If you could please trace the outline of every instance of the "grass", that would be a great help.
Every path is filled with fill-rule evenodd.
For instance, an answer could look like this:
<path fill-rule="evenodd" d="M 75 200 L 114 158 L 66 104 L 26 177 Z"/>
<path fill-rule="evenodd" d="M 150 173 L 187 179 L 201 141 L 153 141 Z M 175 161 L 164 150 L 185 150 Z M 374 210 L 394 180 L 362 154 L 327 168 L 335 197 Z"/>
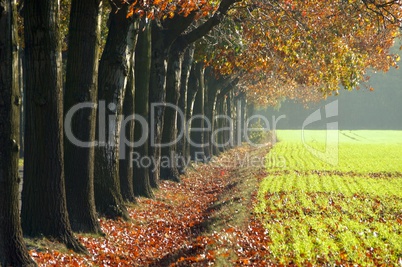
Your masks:
<path fill-rule="evenodd" d="M 278 139 L 285 141 L 277 143 L 274 149 L 268 156 L 268 171 L 296 170 L 301 171 L 315 171 L 319 170 L 363 173 L 389 173 L 402 172 L 402 131 L 373 131 L 372 137 L 370 137 L 370 131 L 340 131 L 338 135 L 331 133 L 332 139 L 325 146 L 326 136 L 325 131 L 305 131 L 304 135 L 305 139 L 303 143 L 301 131 L 278 131 Z"/>
<path fill-rule="evenodd" d="M 392 131 L 340 131 L 338 141 L 329 141 L 336 144 L 338 159 L 337 164 L 328 163 L 325 158 L 314 156 L 305 145 L 312 147 L 318 151 L 325 152 L 325 131 L 306 131 L 304 145 L 301 140 L 299 131 L 278 131 L 278 137 L 280 141 L 267 156 L 267 169 L 269 176 L 261 183 L 258 196 L 259 201 L 255 209 L 267 230 L 270 240 L 269 249 L 272 253 L 267 256 L 272 261 L 279 264 L 314 265 L 349 265 L 372 266 L 379 265 L 402 266 L 402 132 Z"/>

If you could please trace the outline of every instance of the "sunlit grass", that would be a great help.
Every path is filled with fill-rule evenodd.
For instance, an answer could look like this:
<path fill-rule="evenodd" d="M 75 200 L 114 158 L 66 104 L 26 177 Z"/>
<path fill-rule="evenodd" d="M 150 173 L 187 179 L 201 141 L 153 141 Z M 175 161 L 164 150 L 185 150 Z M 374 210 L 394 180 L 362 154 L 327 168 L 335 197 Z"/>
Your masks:
<path fill-rule="evenodd" d="M 317 265 L 345 265 L 375 266 L 379 265 L 390 266 L 402 266 L 402 132 L 386 131 L 366 131 L 339 133 L 338 165 L 332 165 L 311 154 L 305 145 L 325 151 L 324 131 L 307 131 L 311 138 L 303 144 L 298 131 L 282 131 L 278 133 L 279 141 L 267 157 L 268 176 L 261 184 L 258 196 L 259 201 L 255 208 L 267 231 L 270 239 L 269 248 L 271 253 L 267 256 L 276 264 Z"/>
<path fill-rule="evenodd" d="M 289 170 L 307 171 L 314 170 L 338 171 L 347 172 L 368 173 L 372 172 L 379 173 L 383 173 L 402 172 L 402 132 L 394 131 L 372 131 L 374 136 L 370 140 L 367 136 L 369 131 L 358 131 L 358 134 L 348 131 L 340 131 L 337 143 L 332 142 L 326 143 L 326 131 L 304 131 L 305 143 L 302 140 L 300 131 L 278 131 L 278 139 L 284 142 L 278 142 L 267 158 L 277 158 L 278 165 L 267 162 L 268 167 L 268 171 Z M 388 138 L 380 137 L 382 132 Z M 346 136 L 352 136 L 356 139 L 352 139 Z M 333 150 L 325 151 L 329 148 Z"/>
<path fill-rule="evenodd" d="M 271 240 L 270 249 L 276 260 L 284 264 L 293 261 L 301 265 L 307 262 L 315 263 L 345 261 L 356 263 L 375 265 L 380 262 L 389 265 L 397 262 L 402 256 L 402 178 L 385 178 L 377 179 L 362 177 L 344 177 L 336 176 L 324 177 L 316 175 L 304 176 L 290 175 L 292 176 L 275 176 L 267 178 L 262 182 L 259 193 L 259 203 L 256 207 L 256 211 L 262 219 L 264 226 L 268 229 Z"/>
<path fill-rule="evenodd" d="M 402 131 L 382 130 L 358 130 L 354 131 L 346 130 L 339 130 L 339 141 L 342 143 L 349 143 L 372 144 L 378 143 L 387 144 L 402 144 Z M 338 130 L 331 130 L 327 131 L 323 130 L 277 130 L 276 132 L 278 140 L 285 140 L 288 142 L 302 142 L 304 136 L 305 141 L 314 141 L 321 142 L 326 140 L 327 132 L 333 132 Z"/>

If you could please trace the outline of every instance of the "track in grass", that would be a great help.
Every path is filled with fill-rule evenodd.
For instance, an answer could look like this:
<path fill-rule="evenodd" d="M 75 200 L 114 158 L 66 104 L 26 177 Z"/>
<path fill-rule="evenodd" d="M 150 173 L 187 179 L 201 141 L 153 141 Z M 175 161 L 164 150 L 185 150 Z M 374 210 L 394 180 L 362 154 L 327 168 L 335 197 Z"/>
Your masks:
<path fill-rule="evenodd" d="M 299 131 L 284 131 L 277 133 L 280 141 L 267 157 L 267 169 L 269 176 L 260 184 L 259 201 L 255 208 L 268 232 L 270 253 L 269 260 L 276 263 L 301 265 L 312 264 L 350 265 L 355 264 L 363 266 L 371 265 L 402 266 L 402 259 L 402 132 L 382 132 L 374 131 L 340 132 L 338 152 L 339 158 L 337 166 L 330 164 L 312 155 L 306 146 L 325 150 L 324 131 L 308 131 L 309 139 L 301 143 Z"/>

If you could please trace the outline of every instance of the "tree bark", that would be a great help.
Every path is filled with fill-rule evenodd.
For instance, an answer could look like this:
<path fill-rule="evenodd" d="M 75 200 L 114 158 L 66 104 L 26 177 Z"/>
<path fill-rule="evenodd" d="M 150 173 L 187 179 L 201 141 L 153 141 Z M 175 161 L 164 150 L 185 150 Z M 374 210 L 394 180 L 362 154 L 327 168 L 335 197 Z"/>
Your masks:
<path fill-rule="evenodd" d="M 196 74 L 198 77 L 198 81 L 199 87 L 195 98 L 193 115 L 191 119 L 190 139 L 193 144 L 190 145 L 191 158 L 196 161 L 200 161 L 204 162 L 205 160 L 204 147 L 205 149 L 204 138 L 204 98 L 205 94 L 204 71 L 204 66 L 199 62 L 196 66 Z"/>
<path fill-rule="evenodd" d="M 230 119 L 229 126 L 228 137 L 227 137 L 229 141 L 228 148 L 232 148 L 234 145 L 234 130 L 236 119 L 234 95 L 234 93 L 235 92 L 231 91 L 228 93 L 227 102 L 227 114 Z"/>
<path fill-rule="evenodd" d="M 187 131 L 187 122 L 186 118 L 187 110 L 187 102 L 188 86 L 191 68 L 193 60 L 194 50 L 195 49 L 194 45 L 190 45 L 186 50 L 183 60 L 182 64 L 182 68 L 180 86 L 180 95 L 178 103 L 178 108 L 183 112 L 184 118 L 178 117 L 177 125 L 179 133 L 183 131 L 183 137 L 178 140 L 177 147 L 177 154 L 180 158 L 178 168 L 180 173 L 184 173 L 189 160 L 186 156 L 185 149 L 187 145 L 187 137 L 186 139 Z"/>
<path fill-rule="evenodd" d="M 25 102 L 26 104 L 25 97 L 25 90 L 24 67 L 24 59 L 23 57 L 24 53 L 24 49 L 20 47 L 18 50 L 19 61 L 18 59 L 19 64 L 18 68 L 19 68 L 19 88 L 21 95 L 22 104 L 20 106 L 20 125 L 23 126 L 25 125 Z M 22 158 L 24 157 L 24 127 L 20 127 L 20 136 L 19 140 L 20 144 L 20 148 L 19 157 Z"/>
<path fill-rule="evenodd" d="M 95 168 L 94 177 L 96 206 L 99 213 L 108 217 L 113 218 L 121 217 L 125 219 L 130 219 L 120 191 L 119 168 L 119 148 L 121 117 L 123 107 L 123 103 L 130 65 L 130 53 L 133 42 L 129 37 L 130 28 L 134 26 L 131 18 L 127 18 L 129 4 L 122 1 L 121 6 L 117 7 L 115 2 L 111 11 L 109 21 L 109 31 L 105 47 L 100 61 L 98 81 L 99 85 L 98 96 L 98 106 L 99 110 L 97 123 L 98 135 L 98 145 L 95 149 Z"/>
<path fill-rule="evenodd" d="M 241 142 L 243 142 L 246 140 L 245 137 L 246 123 L 248 118 L 247 109 L 247 99 L 245 94 L 244 93 L 241 99 L 241 126 L 240 124 L 241 130 Z"/>
<path fill-rule="evenodd" d="M 133 150 L 133 146 L 124 144 L 127 142 L 134 143 L 134 136 L 135 122 L 131 119 L 124 125 L 122 125 L 121 132 L 120 141 L 120 145 L 121 155 L 124 154 L 124 158 L 119 158 L 119 167 L 120 189 L 122 196 L 124 201 L 133 203 L 135 202 L 133 182 L 133 170 L 130 163 L 130 157 Z M 124 118 L 128 118 L 134 115 L 135 88 L 134 84 L 135 84 L 134 78 L 133 69 L 130 69 L 130 72 L 123 104 L 123 112 Z"/>
<path fill-rule="evenodd" d="M 132 162 L 133 172 L 134 194 L 136 196 L 141 196 L 150 198 L 154 198 L 149 176 L 149 168 L 145 163 L 141 161 L 141 158 L 146 158 L 149 156 L 148 151 L 148 139 L 149 107 L 148 103 L 151 56 L 151 29 L 149 25 L 145 25 L 143 29 L 140 29 L 135 54 L 135 75 L 136 77 L 135 82 L 136 86 L 135 95 L 135 114 L 139 116 L 144 120 L 145 124 L 137 124 L 134 133 L 134 140 L 141 142 L 141 138 L 145 138 L 144 142 L 135 147 L 135 155 L 138 155 L 138 160 L 134 161 L 131 157 Z"/>
<path fill-rule="evenodd" d="M 19 210 L 19 185 L 21 182 L 18 171 L 19 147 L 20 119 L 20 107 L 22 103 L 19 86 L 19 76 L 17 40 L 17 21 L 16 2 L 13 0 L 0 0 L 0 34 L 0 266 L 36 266 L 35 262 L 30 258 L 27 248 L 24 242 L 22 233 Z"/>
<path fill-rule="evenodd" d="M 219 126 L 217 121 L 216 116 L 218 116 L 218 112 L 220 103 L 220 101 L 218 101 L 218 96 L 220 91 L 221 90 L 217 89 L 215 94 L 214 99 L 212 110 L 212 129 L 210 138 L 211 142 L 211 148 L 210 148 L 213 155 L 216 156 L 220 154 L 219 147 L 217 146 L 218 142 L 218 139 L 216 134 L 215 134 Z"/>
<path fill-rule="evenodd" d="M 82 1 L 78 0 L 73 0 L 71 6 L 69 33 L 69 47 L 67 63 L 66 78 L 64 100 L 64 113 L 67 114 L 76 105 L 86 103 L 94 104 L 97 100 L 97 86 L 99 51 L 100 31 L 101 0 Z M 66 188 L 67 204 L 72 230 L 80 232 L 101 233 L 101 229 L 98 220 L 95 207 L 94 188 L 94 146 L 86 146 L 73 141 L 66 135 L 64 139 L 65 149 L 65 166 Z M 85 142 L 94 142 L 95 138 L 96 114 L 95 105 L 92 107 L 86 107 L 75 112 L 73 118 L 65 121 L 65 127 L 71 129 L 72 134 L 80 141 Z"/>
<path fill-rule="evenodd" d="M 166 81 L 167 59 L 167 53 L 168 45 L 165 40 L 167 32 L 159 27 L 154 20 L 151 25 L 152 46 L 151 55 L 150 83 L 149 86 L 149 102 L 151 105 L 151 110 L 149 114 L 150 137 L 149 148 L 149 155 L 151 159 L 151 165 L 149 171 L 150 180 L 152 188 L 158 188 L 158 185 L 160 177 L 160 162 L 161 148 L 160 146 L 162 139 L 164 108 L 163 104 L 165 103 L 166 95 Z"/>
<path fill-rule="evenodd" d="M 205 74 L 206 84 L 206 94 L 207 96 L 205 100 L 205 115 L 211 124 L 211 130 L 205 132 L 205 138 L 204 142 L 209 143 L 205 149 L 206 157 L 210 159 L 214 153 L 215 149 L 214 143 L 217 141 L 212 139 L 212 134 L 214 133 L 216 126 L 215 118 L 216 110 L 216 104 L 219 92 L 220 85 L 226 80 L 222 76 L 218 81 L 214 74 L 212 69 L 207 69 Z"/>
<path fill-rule="evenodd" d="M 205 119 L 204 120 L 204 125 L 203 140 L 204 150 L 203 148 L 204 153 L 204 157 L 207 162 L 211 159 L 210 145 L 211 133 L 212 125 L 210 112 L 211 108 L 208 106 L 212 105 L 210 103 L 212 95 L 211 97 L 210 93 L 211 89 L 209 87 L 205 77 L 205 70 L 204 72 L 204 103 L 203 108 L 204 110 L 203 115 Z"/>
<path fill-rule="evenodd" d="M 218 155 L 225 150 L 224 147 L 225 140 L 224 131 L 225 131 L 224 127 L 226 126 L 224 117 L 223 119 L 218 116 L 224 116 L 225 114 L 225 102 L 226 104 L 225 96 L 218 96 L 217 99 L 217 110 L 216 125 L 217 125 L 216 129 L 214 133 L 214 140 L 216 140 L 216 144 L 215 149 L 216 153 L 214 154 Z"/>
<path fill-rule="evenodd" d="M 135 201 L 133 183 L 133 171 L 130 160 L 130 157 L 134 149 L 133 145 L 134 141 L 134 130 L 135 126 L 134 117 L 135 110 L 134 106 L 135 98 L 135 75 L 134 71 L 135 65 L 135 44 L 137 43 L 138 31 L 138 23 L 137 21 L 130 31 L 130 38 L 134 39 L 133 45 L 131 48 L 131 55 L 128 79 L 123 104 L 123 112 L 125 123 L 122 124 L 121 133 L 123 133 L 120 137 L 120 145 L 121 155 L 125 155 L 123 159 L 122 157 L 119 162 L 120 187 L 122 196 L 124 201 L 134 203 Z"/>
<path fill-rule="evenodd" d="M 62 77 L 61 48 L 58 29 L 59 17 L 59 7 L 57 1 L 43 0 L 34 0 L 25 2 L 24 19 L 26 74 L 26 87 L 27 111 L 26 122 L 24 176 L 22 199 L 22 209 L 21 214 L 24 233 L 29 236 L 41 236 L 52 237 L 64 243 L 69 247 L 79 252 L 87 251 L 73 236 L 69 220 L 66 203 L 64 172 L 63 141 Z"/>
<path fill-rule="evenodd" d="M 228 92 L 225 97 L 225 107 L 224 114 L 225 114 L 227 118 L 224 123 L 227 129 L 228 130 L 224 131 L 224 139 L 225 145 L 224 150 L 226 150 L 230 148 L 231 140 L 231 132 L 232 128 L 231 119 L 231 96 L 230 92 Z"/>
<path fill-rule="evenodd" d="M 185 130 L 186 138 L 186 142 L 183 153 L 185 156 L 185 158 L 191 158 L 190 143 L 192 123 L 191 119 L 193 116 L 195 98 L 199 89 L 199 82 L 196 67 L 197 69 L 197 65 L 195 62 L 192 66 L 190 73 L 188 87 L 187 99 L 186 120 L 187 124 L 186 125 L 186 132 Z"/>
<path fill-rule="evenodd" d="M 178 118 L 178 113 L 177 108 L 180 95 L 180 87 L 182 67 L 184 52 L 179 43 L 176 42 L 170 47 L 167 71 L 166 98 L 166 103 L 175 106 L 173 107 L 167 107 L 164 116 L 164 124 L 162 138 L 162 142 L 163 146 L 161 150 L 161 155 L 163 159 L 160 170 L 161 179 L 169 180 L 177 182 L 180 182 L 180 176 L 178 167 L 177 138 L 184 138 L 183 133 L 178 133 L 178 126 L 177 122 Z M 179 115 L 183 115 L 182 111 Z"/>
<path fill-rule="evenodd" d="M 239 92 L 236 97 L 236 102 L 235 100 L 236 108 L 236 121 L 234 133 L 235 141 L 235 145 L 238 146 L 242 145 L 242 144 L 244 137 L 243 135 L 244 131 L 244 123 L 245 117 L 244 111 L 245 93 L 243 92 Z"/>
<path fill-rule="evenodd" d="M 241 115 L 239 112 L 242 110 L 239 108 L 240 100 L 237 96 L 234 96 L 233 103 L 233 120 L 234 124 L 233 127 L 233 134 L 232 132 L 233 140 L 233 145 L 236 146 L 234 147 L 239 146 L 239 140 L 238 136 L 239 126 L 240 124 L 239 119 L 241 119 Z"/>

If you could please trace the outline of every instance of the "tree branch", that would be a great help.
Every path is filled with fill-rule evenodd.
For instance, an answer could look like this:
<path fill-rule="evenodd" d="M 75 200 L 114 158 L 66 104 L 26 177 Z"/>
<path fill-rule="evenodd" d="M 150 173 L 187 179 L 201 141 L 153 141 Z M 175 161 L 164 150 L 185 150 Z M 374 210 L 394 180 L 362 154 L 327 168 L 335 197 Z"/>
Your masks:
<path fill-rule="evenodd" d="M 222 0 L 217 11 L 205 22 L 195 29 L 188 33 L 179 37 L 180 38 L 188 45 L 196 41 L 206 35 L 212 28 L 220 23 L 223 19 L 226 16 L 227 12 L 232 5 L 237 2 L 241 2 L 243 0 Z"/>
<path fill-rule="evenodd" d="M 229 80 L 228 81 L 220 92 L 218 96 L 219 99 L 223 98 L 226 94 L 232 90 L 233 90 L 240 80 L 237 76 L 236 77 L 232 77 L 234 78 Z"/>

